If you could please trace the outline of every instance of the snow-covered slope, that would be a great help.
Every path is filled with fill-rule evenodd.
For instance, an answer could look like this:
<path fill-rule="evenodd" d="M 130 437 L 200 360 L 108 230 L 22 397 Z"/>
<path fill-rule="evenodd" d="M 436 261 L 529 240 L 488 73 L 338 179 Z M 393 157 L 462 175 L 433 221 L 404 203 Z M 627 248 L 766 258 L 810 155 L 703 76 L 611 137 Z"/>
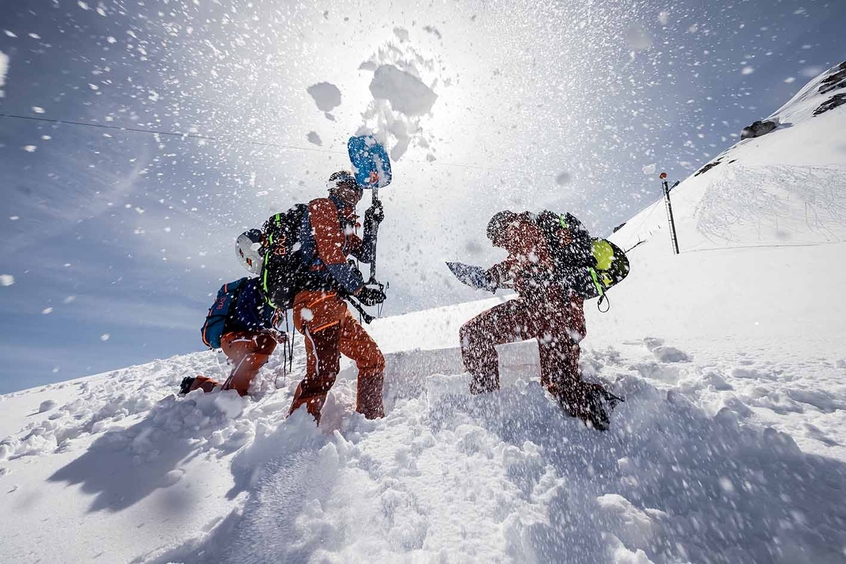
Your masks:
<path fill-rule="evenodd" d="M 502 297 L 379 320 L 369 329 L 387 354 L 386 419 L 370 423 L 352 412 L 355 370 L 345 367 L 327 403 L 320 429 L 302 413 L 284 419 L 294 386 L 304 371 L 301 346 L 288 375 L 277 357 L 260 374 L 249 399 L 231 393 L 172 395 L 184 375 L 222 373 L 217 355 L 203 352 L 0 397 L 0 562 L 787 562 L 846 562 L 846 305 L 837 292 L 846 285 L 843 202 L 846 165 L 846 106 L 814 117 L 799 110 L 813 106 L 812 86 L 781 110 L 782 127 L 767 136 L 742 142 L 717 159 L 722 163 L 685 181 L 673 191 L 682 255 L 672 256 L 660 202 L 633 218 L 614 238 L 624 246 L 647 240 L 631 252 L 631 277 L 610 292 L 612 311 L 602 316 L 588 303 L 588 331 L 582 365 L 588 377 L 605 379 L 628 400 L 613 413 L 611 431 L 599 434 L 564 416 L 537 383 L 537 355 L 532 342 L 500 348 L 504 389 L 484 397 L 468 397 L 457 348 L 458 326 Z"/>
<path fill-rule="evenodd" d="M 846 70 L 835 67 L 810 82 L 789 102 L 768 118 L 780 124 L 776 130 L 761 137 L 743 140 L 718 156 L 672 190 L 672 202 L 681 251 L 689 251 L 729 247 L 794 245 L 843 242 L 846 238 L 846 132 L 846 112 L 840 107 L 815 115 L 815 111 L 828 101 L 846 91 L 846 75 L 838 82 L 824 82 L 828 77 L 844 74 Z M 661 231 L 666 233 L 667 221 L 663 200 L 659 200 L 631 219 L 612 238 L 627 248 Z M 828 90 L 838 84 L 839 89 Z"/>

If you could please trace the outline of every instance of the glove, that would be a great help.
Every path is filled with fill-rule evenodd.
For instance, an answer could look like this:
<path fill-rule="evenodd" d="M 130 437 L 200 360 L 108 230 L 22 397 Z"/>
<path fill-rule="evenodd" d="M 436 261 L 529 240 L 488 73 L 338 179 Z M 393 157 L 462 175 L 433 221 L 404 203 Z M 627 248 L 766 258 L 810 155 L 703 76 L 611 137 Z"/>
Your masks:
<path fill-rule="evenodd" d="M 365 215 L 365 223 L 376 224 L 381 223 L 384 219 L 384 212 L 382 204 L 380 200 L 376 200 L 372 203 L 371 207 L 366 210 Z"/>
<path fill-rule="evenodd" d="M 351 259 L 348 259 L 347 263 L 350 267 L 354 273 L 355 277 L 363 283 L 364 281 L 363 276 L 361 271 L 358 267 L 355 260 Z"/>
<path fill-rule="evenodd" d="M 386 297 L 385 293 L 381 290 L 377 288 L 372 288 L 365 286 L 359 292 L 354 295 L 360 302 L 366 306 L 374 306 L 380 304 L 385 301 Z"/>

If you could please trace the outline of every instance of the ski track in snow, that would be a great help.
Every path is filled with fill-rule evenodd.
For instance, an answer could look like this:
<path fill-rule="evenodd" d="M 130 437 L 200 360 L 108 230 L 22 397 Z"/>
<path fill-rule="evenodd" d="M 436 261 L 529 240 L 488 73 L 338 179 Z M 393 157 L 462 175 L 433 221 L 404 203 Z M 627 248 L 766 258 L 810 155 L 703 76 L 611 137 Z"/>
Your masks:
<path fill-rule="evenodd" d="M 211 457 L 227 487 L 228 508 L 199 528 L 193 541 L 143 552 L 137 562 L 589 562 L 695 562 L 838 561 L 846 544 L 846 511 L 842 504 L 846 479 L 846 447 L 835 437 L 846 420 L 846 386 L 819 391 L 819 379 L 843 379 L 835 360 L 770 362 L 753 354 L 710 357 L 676 348 L 662 339 L 648 338 L 585 353 L 582 367 L 589 376 L 607 379 L 628 399 L 614 413 L 611 432 L 599 434 L 564 416 L 531 376 L 537 371 L 532 342 L 503 349 L 503 391 L 476 398 L 466 394 L 466 376 L 427 374 L 427 369 L 459 373 L 458 356 L 450 349 L 389 354 L 388 417 L 372 423 L 352 413 L 354 383 L 347 369 L 330 396 L 322 429 L 315 428 L 304 412 L 283 420 L 303 359 L 297 356 L 293 378 L 282 377 L 278 361 L 263 370 L 254 387 L 254 399 L 196 392 L 182 399 L 170 394 L 185 374 L 216 370 L 214 353 L 200 353 L 95 377 L 5 396 L 6 403 L 32 395 L 33 417 L 51 392 L 76 390 L 80 399 L 58 405 L 2 441 L 2 481 L 10 485 L 27 459 L 84 451 L 47 478 L 50 483 L 79 484 L 89 500 L 88 512 L 123 512 L 159 492 L 171 492 L 164 504 L 174 516 L 187 520 L 203 503 L 189 486 L 205 477 L 192 475 L 190 461 Z M 6 489 L 6 496 L 24 497 L 24 492 Z M 397 368 L 413 376 L 398 381 Z"/>
<path fill-rule="evenodd" d="M 712 241 L 742 241 L 772 239 L 790 243 L 794 235 L 804 232 L 817 233 L 828 241 L 839 241 L 846 221 L 846 167 L 775 166 L 761 167 L 749 167 L 736 165 L 728 167 L 726 172 L 711 184 L 694 212 L 699 232 Z M 738 227 L 745 227 L 753 233 L 745 233 Z"/>

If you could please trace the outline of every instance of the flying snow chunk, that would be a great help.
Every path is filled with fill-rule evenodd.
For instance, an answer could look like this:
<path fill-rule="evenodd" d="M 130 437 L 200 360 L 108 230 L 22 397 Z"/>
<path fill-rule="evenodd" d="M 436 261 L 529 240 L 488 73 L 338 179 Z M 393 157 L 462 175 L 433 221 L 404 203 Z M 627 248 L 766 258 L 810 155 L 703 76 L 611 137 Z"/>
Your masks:
<path fill-rule="evenodd" d="M 9 37 L 13 38 L 17 38 L 17 35 L 13 32 L 9 30 L 5 30 L 4 28 L 4 33 Z"/>
<path fill-rule="evenodd" d="M 312 131 L 310 132 L 309 132 L 307 136 L 307 140 L 311 143 L 318 146 L 322 146 L 322 141 L 318 134 L 316 132 Z"/>
<path fill-rule="evenodd" d="M 53 308 L 52 307 L 48 307 L 42 310 L 42 314 L 47 315 L 52 313 L 53 312 Z"/>
<path fill-rule="evenodd" d="M 307 92 L 311 95 L 317 105 L 318 109 L 324 112 L 329 112 L 341 104 L 341 91 L 333 84 L 326 82 L 320 82 L 307 88 Z"/>
<path fill-rule="evenodd" d="M 555 181 L 557 185 L 563 186 L 569 184 L 572 178 L 570 174 L 566 171 L 562 171 L 556 176 Z"/>
<path fill-rule="evenodd" d="M 658 19 L 661 24 L 665 26 L 669 23 L 669 16 L 670 16 L 669 12 L 663 11 L 659 13 Z"/>
<path fill-rule="evenodd" d="M 643 174 L 647 175 L 651 175 L 655 173 L 656 169 L 656 165 L 657 164 L 653 163 L 642 167 L 642 170 Z"/>
<path fill-rule="evenodd" d="M 387 99 L 394 110 L 409 116 L 420 116 L 429 113 L 437 98 L 436 94 L 417 77 L 392 65 L 381 65 L 376 70 L 370 85 L 370 90 L 375 99 Z"/>
<path fill-rule="evenodd" d="M 110 334 L 106 333 L 106 334 L 101 335 L 100 339 L 104 342 L 108 341 L 110 337 Z"/>
<path fill-rule="evenodd" d="M 14 276 L 9 274 L 3 274 L 1 275 L 0 276 L 0 286 L 8 287 L 9 286 L 13 285 L 15 281 Z"/>
<path fill-rule="evenodd" d="M 44 108 L 36 106 L 34 106 L 31 108 L 34 113 L 39 114 L 44 114 L 45 112 Z"/>
<path fill-rule="evenodd" d="M 439 39 L 442 39 L 442 35 L 440 31 L 436 28 L 430 25 L 427 25 L 423 27 L 424 31 L 435 36 Z"/>
<path fill-rule="evenodd" d="M 823 72 L 823 68 L 819 66 L 809 66 L 801 69 L 800 74 L 805 77 L 812 78 L 816 77 L 818 75 Z"/>
<path fill-rule="evenodd" d="M 753 67 L 749 66 L 745 66 L 741 71 L 743 75 L 748 75 L 754 73 L 755 69 Z"/>
<path fill-rule="evenodd" d="M 27 145 L 22 148 L 27 152 L 32 153 L 36 151 L 37 150 L 37 146 L 33 145 Z"/>
<path fill-rule="evenodd" d="M 405 42 L 409 41 L 409 33 L 405 28 L 395 27 L 393 30 L 394 33 L 401 42 Z"/>
<path fill-rule="evenodd" d="M 0 52 L 0 98 L 4 97 L 4 93 L 2 88 L 5 84 L 8 69 L 9 57 L 2 52 Z"/>
<path fill-rule="evenodd" d="M 628 28 L 624 34 L 624 38 L 628 47 L 633 51 L 643 51 L 649 49 L 652 45 L 652 39 L 643 27 L 637 25 L 633 25 Z"/>

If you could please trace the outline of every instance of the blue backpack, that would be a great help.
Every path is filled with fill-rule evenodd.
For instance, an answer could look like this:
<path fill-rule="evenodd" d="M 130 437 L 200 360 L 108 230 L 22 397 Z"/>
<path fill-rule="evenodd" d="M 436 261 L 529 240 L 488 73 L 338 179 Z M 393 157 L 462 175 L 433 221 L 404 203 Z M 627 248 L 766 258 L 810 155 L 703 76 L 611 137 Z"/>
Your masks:
<path fill-rule="evenodd" d="M 224 284 L 219 290 L 216 299 L 210 308 L 205 321 L 201 329 L 202 338 L 205 345 L 213 349 L 221 347 L 221 337 L 224 331 L 224 327 L 226 322 L 234 308 L 241 286 L 249 278 L 245 277 L 238 280 Z"/>

